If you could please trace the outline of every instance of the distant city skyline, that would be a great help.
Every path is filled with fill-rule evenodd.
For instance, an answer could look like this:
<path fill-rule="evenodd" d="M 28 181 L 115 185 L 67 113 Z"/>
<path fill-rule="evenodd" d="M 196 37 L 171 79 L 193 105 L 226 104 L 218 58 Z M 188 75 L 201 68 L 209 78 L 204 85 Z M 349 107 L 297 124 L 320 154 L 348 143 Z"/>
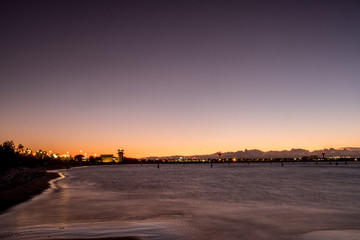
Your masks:
<path fill-rule="evenodd" d="M 14 1 L 0 1 L 0 26 L 2 33 L 0 40 L 0 142 L 10 139 L 27 147 L 62 153 L 78 153 L 80 149 L 90 155 L 106 153 L 116 154 L 116 149 L 123 148 L 127 157 L 209 154 L 218 151 L 236 151 L 240 149 L 280 150 L 296 148 L 315 150 L 327 148 L 358 147 L 360 142 L 360 93 L 360 5 L 359 1 L 177 1 Z"/>
<path fill-rule="evenodd" d="M 179 154 L 175 153 L 168 155 L 155 155 L 139 157 L 129 156 L 124 156 L 130 158 L 137 158 L 141 159 L 150 158 L 170 158 L 176 156 L 192 157 L 215 156 L 219 156 L 219 153 L 223 158 L 228 158 L 227 156 L 246 152 L 251 153 L 251 157 L 259 158 L 264 157 L 290 157 L 285 154 L 291 153 L 291 154 L 295 153 L 296 157 L 300 157 L 299 152 L 304 152 L 303 156 L 308 156 L 314 153 L 321 153 L 325 152 L 328 157 L 332 157 L 336 156 L 345 157 L 349 155 L 345 155 L 349 153 L 351 157 L 360 157 L 360 147 L 342 147 L 338 148 L 328 147 L 330 148 L 316 149 L 311 150 L 303 148 L 279 149 L 275 150 L 273 149 L 267 150 L 263 150 L 255 148 L 251 149 L 238 149 L 230 151 L 220 151 L 203 153 L 183 154 Z M 58 152 L 42 148 L 37 149 L 33 149 L 29 147 L 25 146 L 20 143 L 14 143 L 15 150 L 19 151 L 18 145 L 22 146 L 21 152 L 29 154 L 35 154 L 40 151 L 41 153 L 45 153 L 51 156 L 72 157 L 78 155 L 82 155 L 85 157 L 99 157 L 102 155 L 111 154 L 115 156 L 118 154 L 118 151 L 124 152 L 124 149 L 116 149 L 116 154 L 109 152 L 93 153 L 89 154 L 81 149 L 77 152 L 69 152 L 71 151 L 63 152 Z M 287 153 L 280 155 L 276 155 L 279 153 Z M 258 157 L 254 152 L 255 153 L 259 153 Z M 330 153 L 330 156 L 327 154 Z"/>
<path fill-rule="evenodd" d="M 149 159 L 178 159 L 179 157 L 184 158 L 207 159 L 242 159 L 260 159 L 283 158 L 293 158 L 313 157 L 313 159 L 319 158 L 333 158 L 337 159 L 342 158 L 353 158 L 357 161 L 360 156 L 360 148 L 349 147 L 349 148 L 334 149 L 334 148 L 325 149 L 321 149 L 310 151 L 306 149 L 277 150 L 263 151 L 256 149 L 249 149 L 227 152 L 222 152 L 212 153 L 200 155 L 190 155 L 184 156 L 180 155 L 164 156 L 153 156 L 147 158 Z"/>

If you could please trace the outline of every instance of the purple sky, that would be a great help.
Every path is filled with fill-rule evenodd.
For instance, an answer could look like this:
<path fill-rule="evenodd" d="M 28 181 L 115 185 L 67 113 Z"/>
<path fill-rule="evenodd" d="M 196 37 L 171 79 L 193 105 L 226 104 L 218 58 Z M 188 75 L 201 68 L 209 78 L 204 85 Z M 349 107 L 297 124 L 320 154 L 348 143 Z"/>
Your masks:
<path fill-rule="evenodd" d="M 217 151 L 233 151 L 252 148 L 277 150 L 301 147 L 312 150 L 328 147 L 360 146 L 360 1 L 131 1 L 10 1 L 0 2 L 0 111 L 0 141 L 11 140 L 29 147 L 76 154 L 81 150 L 90 154 L 114 153 L 118 147 L 125 148 L 126 156 L 141 157 L 155 155 L 211 153 Z"/>

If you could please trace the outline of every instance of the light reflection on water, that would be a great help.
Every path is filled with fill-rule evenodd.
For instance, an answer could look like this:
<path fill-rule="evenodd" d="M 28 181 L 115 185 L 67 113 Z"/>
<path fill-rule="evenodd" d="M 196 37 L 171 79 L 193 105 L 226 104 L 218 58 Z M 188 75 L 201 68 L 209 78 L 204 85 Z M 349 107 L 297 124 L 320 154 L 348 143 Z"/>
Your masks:
<path fill-rule="evenodd" d="M 256 164 L 233 163 L 229 164 L 215 164 L 212 169 L 209 164 L 161 165 L 159 170 L 155 165 L 102 166 L 70 169 L 62 172 L 66 178 L 54 181 L 51 189 L 29 201 L 14 208 L 0 216 L 0 238 L 11 238 L 20 239 L 56 237 L 95 237 L 138 236 L 147 239 L 330 239 L 326 236 L 340 234 L 344 240 L 358 235 L 360 228 L 360 209 L 357 204 L 360 197 L 360 168 L 359 164 L 335 165 L 309 163 L 304 165 L 299 163 L 295 164 L 285 163 L 284 167 L 277 163 L 270 164 L 266 163 Z"/>

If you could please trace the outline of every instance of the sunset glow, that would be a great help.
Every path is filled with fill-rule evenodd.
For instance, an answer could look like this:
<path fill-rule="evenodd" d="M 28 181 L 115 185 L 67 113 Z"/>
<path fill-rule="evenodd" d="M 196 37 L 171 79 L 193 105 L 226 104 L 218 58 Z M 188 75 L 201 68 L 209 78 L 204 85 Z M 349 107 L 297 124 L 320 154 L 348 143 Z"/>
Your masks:
<path fill-rule="evenodd" d="M 0 42 L 2 59 L 0 65 L 0 141 L 10 140 L 35 150 L 41 149 L 55 153 L 75 155 L 80 153 L 95 154 L 116 154 L 117 148 L 124 148 L 126 157 L 140 157 L 174 155 L 193 155 L 249 149 L 280 150 L 295 148 L 316 149 L 348 147 L 358 147 L 360 142 L 360 87 L 359 8 L 350 3 L 317 4 L 307 1 L 294 4 L 266 2 L 258 5 L 250 1 L 239 3 L 201 3 L 145 2 L 138 4 L 125 0 L 113 5 L 90 4 L 85 7 L 80 3 L 50 1 L 42 5 L 29 2 L 25 4 L 4 4 L 0 24 L 3 33 Z"/>

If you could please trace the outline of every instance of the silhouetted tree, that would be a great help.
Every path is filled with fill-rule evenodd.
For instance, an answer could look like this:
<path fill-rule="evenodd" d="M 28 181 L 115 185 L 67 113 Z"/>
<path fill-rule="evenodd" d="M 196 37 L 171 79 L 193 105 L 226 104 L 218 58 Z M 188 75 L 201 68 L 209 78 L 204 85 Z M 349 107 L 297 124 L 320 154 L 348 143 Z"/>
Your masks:
<path fill-rule="evenodd" d="M 82 158 L 85 156 L 80 154 L 78 155 L 77 155 L 73 158 L 77 161 L 82 161 Z"/>
<path fill-rule="evenodd" d="M 10 153 L 10 152 L 14 153 L 15 147 L 14 143 L 12 142 L 14 141 L 4 141 L 4 143 L 0 145 L 1 147 L 1 149 L 2 151 Z"/>
<path fill-rule="evenodd" d="M 91 163 L 95 163 L 96 161 L 94 157 L 92 156 L 89 157 L 89 162 Z"/>
<path fill-rule="evenodd" d="M 21 153 L 23 151 L 24 147 L 22 144 L 19 144 L 17 150 L 17 151 Z"/>
<path fill-rule="evenodd" d="M 15 153 L 15 147 L 13 141 L 4 141 L 3 144 L 0 145 L 0 171 L 5 171 L 10 168 L 15 166 L 18 165 L 18 159 Z"/>

